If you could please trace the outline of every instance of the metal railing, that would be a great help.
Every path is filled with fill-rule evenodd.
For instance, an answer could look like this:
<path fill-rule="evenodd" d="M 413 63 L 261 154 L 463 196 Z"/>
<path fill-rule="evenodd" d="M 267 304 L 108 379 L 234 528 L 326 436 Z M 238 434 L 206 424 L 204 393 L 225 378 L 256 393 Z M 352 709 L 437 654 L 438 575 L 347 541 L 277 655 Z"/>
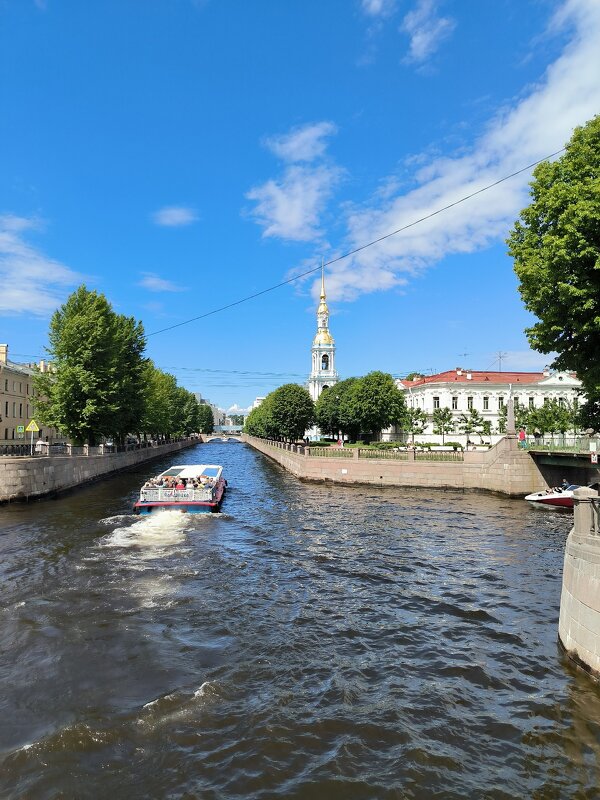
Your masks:
<path fill-rule="evenodd" d="M 32 451 L 31 443 L 11 444 L 0 444 L 0 456 L 24 457 L 75 456 L 101 456 L 152 448 L 185 440 L 186 437 L 155 441 L 145 441 L 116 446 L 103 444 L 96 446 L 77 446 L 67 443 L 34 442 Z"/>
<path fill-rule="evenodd" d="M 310 447 L 310 455 L 318 457 L 345 458 L 353 458 L 353 449 L 320 447 Z"/>
<path fill-rule="evenodd" d="M 415 451 L 415 461 L 460 462 L 464 461 L 464 454 L 462 450 L 454 451 L 441 451 L 426 450 L 422 451 Z"/>
<path fill-rule="evenodd" d="M 594 451 L 594 444 L 596 452 L 600 452 L 600 439 L 597 437 L 571 437 L 560 435 L 548 435 L 538 438 L 528 437 L 526 441 L 526 448 L 532 450 L 539 450 L 551 452 L 562 452 L 583 453 L 587 454 Z"/>
<path fill-rule="evenodd" d="M 176 489 L 156 488 L 142 488 L 140 492 L 140 500 L 146 502 L 172 502 L 188 500 L 189 501 L 211 501 L 213 498 L 213 490 L 210 486 L 202 489 L 188 489 L 180 490 Z"/>
<path fill-rule="evenodd" d="M 397 460 L 406 461 L 410 459 L 410 453 L 405 449 L 401 450 L 397 449 L 372 449 L 360 448 L 357 456 L 361 459 L 372 459 Z"/>

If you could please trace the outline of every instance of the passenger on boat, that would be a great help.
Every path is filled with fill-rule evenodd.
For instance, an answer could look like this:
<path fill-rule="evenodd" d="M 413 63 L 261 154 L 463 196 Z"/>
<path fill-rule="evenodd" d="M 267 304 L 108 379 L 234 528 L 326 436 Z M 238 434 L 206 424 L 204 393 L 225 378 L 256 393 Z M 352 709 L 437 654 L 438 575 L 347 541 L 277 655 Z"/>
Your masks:
<path fill-rule="evenodd" d="M 175 487 L 176 490 L 183 490 L 187 487 L 181 478 L 176 484 Z"/>

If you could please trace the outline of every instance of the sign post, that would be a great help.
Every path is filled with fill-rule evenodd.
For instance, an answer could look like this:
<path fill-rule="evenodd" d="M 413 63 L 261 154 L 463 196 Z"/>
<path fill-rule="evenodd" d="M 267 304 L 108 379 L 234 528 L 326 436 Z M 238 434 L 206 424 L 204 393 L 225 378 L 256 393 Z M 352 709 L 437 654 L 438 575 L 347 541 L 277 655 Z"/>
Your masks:
<path fill-rule="evenodd" d="M 34 432 L 39 432 L 39 428 L 35 420 L 32 419 L 25 429 L 27 432 L 31 432 L 31 455 L 33 455 L 33 436 Z"/>

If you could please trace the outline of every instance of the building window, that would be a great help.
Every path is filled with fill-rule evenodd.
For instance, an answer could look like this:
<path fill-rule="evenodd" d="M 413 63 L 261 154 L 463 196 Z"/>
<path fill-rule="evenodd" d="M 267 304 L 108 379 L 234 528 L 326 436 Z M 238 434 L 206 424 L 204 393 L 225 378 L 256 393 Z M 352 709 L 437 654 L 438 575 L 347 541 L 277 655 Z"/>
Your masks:
<path fill-rule="evenodd" d="M 545 406 L 550 404 L 550 398 L 548 397 L 544 397 L 544 401 L 543 402 Z"/>
<path fill-rule="evenodd" d="M 5 417 L 9 418 L 9 405 L 8 401 L 6 402 L 5 403 Z"/>
<path fill-rule="evenodd" d="M 528 399 L 529 404 L 529 408 L 532 409 L 535 407 L 535 398 L 530 396 Z"/>
<path fill-rule="evenodd" d="M 505 397 L 501 396 L 499 397 L 498 398 L 498 409 L 501 410 L 504 408 L 504 398 Z"/>
<path fill-rule="evenodd" d="M 562 397 L 560 397 L 558 401 L 560 407 L 563 408 L 564 408 L 565 404 L 565 399 Z"/>
<path fill-rule="evenodd" d="M 16 417 L 16 401 L 12 403 L 12 414 L 13 418 Z"/>
<path fill-rule="evenodd" d="M 473 398 L 474 397 L 471 396 L 467 397 L 467 406 L 468 410 L 472 410 L 473 408 Z"/>
<path fill-rule="evenodd" d="M 324 372 L 325 371 L 329 369 L 329 358 L 328 354 L 323 354 L 321 364 L 321 368 Z"/>
<path fill-rule="evenodd" d="M 452 399 L 452 410 L 457 410 L 458 408 L 458 398 L 457 396 L 453 396 Z"/>
<path fill-rule="evenodd" d="M 439 396 L 434 396 L 433 399 L 433 408 L 435 409 L 439 409 L 440 407 L 440 400 Z"/>
<path fill-rule="evenodd" d="M 484 396 L 483 399 L 483 409 L 485 410 L 489 410 L 489 398 L 488 396 Z"/>
<path fill-rule="evenodd" d="M 13 427 L 12 432 L 12 438 L 14 441 L 15 437 L 15 430 Z"/>
<path fill-rule="evenodd" d="M 19 393 L 22 393 L 22 382 L 19 382 Z"/>
<path fill-rule="evenodd" d="M 8 391 L 9 383 L 8 379 L 5 379 L 5 391 Z M 4 437 L 7 438 L 9 437 Z"/>
<path fill-rule="evenodd" d="M 19 418 L 22 418 L 23 414 L 23 405 L 21 402 L 19 405 Z"/>
<path fill-rule="evenodd" d="M 513 404 L 515 409 L 517 409 L 519 406 L 519 399 L 518 397 L 514 397 L 513 400 Z"/>

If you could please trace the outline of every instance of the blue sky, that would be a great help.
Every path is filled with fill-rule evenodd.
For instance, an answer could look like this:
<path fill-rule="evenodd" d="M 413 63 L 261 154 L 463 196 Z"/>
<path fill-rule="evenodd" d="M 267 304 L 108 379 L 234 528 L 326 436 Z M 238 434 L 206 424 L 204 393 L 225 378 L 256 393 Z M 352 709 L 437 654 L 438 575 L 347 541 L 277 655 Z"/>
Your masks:
<path fill-rule="evenodd" d="M 306 278 L 220 313 L 161 333 L 157 332 L 267 288 L 393 231 L 562 148 L 575 128 L 600 111 L 600 3 L 596 0 L 501 0 L 464 3 L 457 0 L 144 0 L 0 0 L 0 341 L 8 342 L 12 361 L 43 357 L 50 315 L 81 282 L 106 294 L 117 311 L 142 320 L 148 335 L 148 356 L 185 386 L 225 408 L 244 407 L 282 383 L 306 379 L 315 329 L 318 276 Z M 326 278 L 338 369 L 343 378 L 379 369 L 401 376 L 412 370 L 437 371 L 461 365 L 475 369 L 497 368 L 501 351 L 505 370 L 538 369 L 550 360 L 529 350 L 523 330 L 532 320 L 523 308 L 504 241 L 528 194 L 526 173 L 330 267 Z"/>

